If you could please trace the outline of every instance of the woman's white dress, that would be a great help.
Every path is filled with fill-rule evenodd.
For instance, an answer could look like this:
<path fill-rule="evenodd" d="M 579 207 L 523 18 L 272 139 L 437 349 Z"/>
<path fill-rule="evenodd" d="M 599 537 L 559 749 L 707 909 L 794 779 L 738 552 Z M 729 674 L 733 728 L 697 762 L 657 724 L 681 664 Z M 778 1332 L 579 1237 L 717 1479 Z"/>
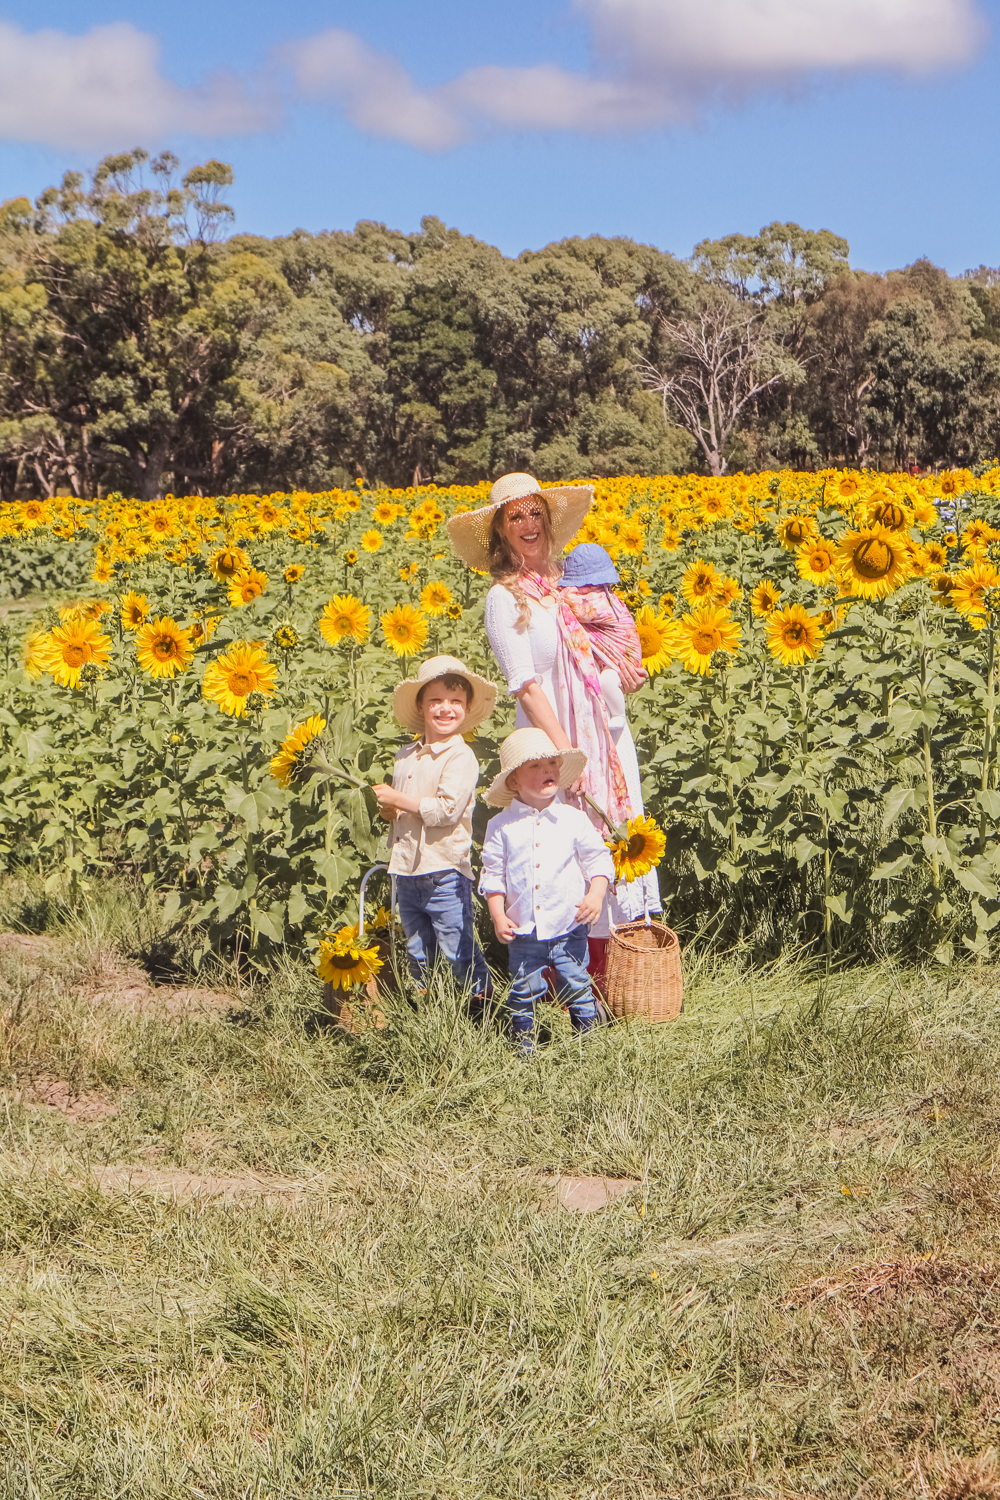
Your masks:
<path fill-rule="evenodd" d="M 494 585 L 486 596 L 485 627 L 491 646 L 510 693 L 515 693 L 533 680 L 539 682 L 554 710 L 560 699 L 555 689 L 555 675 L 558 671 L 558 626 L 554 608 L 529 598 L 528 602 L 530 614 L 527 628 L 520 623 L 518 603 L 506 586 Z M 599 919 L 590 930 L 591 937 L 607 937 L 612 923 L 616 925 L 642 916 L 647 900 L 650 912 L 662 911 L 655 869 L 644 877 L 629 884 L 622 882 L 610 891 Z M 611 725 L 634 816 L 644 813 L 636 749 L 627 722 L 613 719 Z M 515 728 L 528 727 L 531 723 L 518 702 Z"/>

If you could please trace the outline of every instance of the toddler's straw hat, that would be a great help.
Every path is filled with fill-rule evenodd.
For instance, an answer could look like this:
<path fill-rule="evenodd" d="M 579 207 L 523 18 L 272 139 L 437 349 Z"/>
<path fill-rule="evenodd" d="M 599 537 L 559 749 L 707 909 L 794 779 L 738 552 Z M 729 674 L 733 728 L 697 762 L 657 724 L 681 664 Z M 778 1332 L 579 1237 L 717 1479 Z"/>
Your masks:
<path fill-rule="evenodd" d="M 529 761 L 555 758 L 560 761 L 559 788 L 564 788 L 576 781 L 586 767 L 587 757 L 584 751 L 574 748 L 559 751 L 545 732 L 539 729 L 526 727 L 514 731 L 502 743 L 500 749 L 501 770 L 484 795 L 484 801 L 489 805 L 504 808 L 509 807 L 516 795 L 506 784 L 506 777 Z"/>
<path fill-rule="evenodd" d="M 560 486 L 542 490 L 537 480 L 528 474 L 514 473 L 502 476 L 492 486 L 489 503 L 480 509 L 454 516 L 445 525 L 455 552 L 469 566 L 483 572 L 489 571 L 488 542 L 491 522 L 495 512 L 512 500 L 538 494 L 546 500 L 550 513 L 554 552 L 559 553 L 577 532 L 593 501 L 593 486 Z"/>
<path fill-rule="evenodd" d="M 414 732 L 424 731 L 424 719 L 416 701 L 422 688 L 434 680 L 450 675 L 462 676 L 472 688 L 472 697 L 459 731 L 464 734 L 485 722 L 493 712 L 497 696 L 497 687 L 464 665 L 459 659 L 449 655 L 438 655 L 421 662 L 416 678 L 400 681 L 394 690 L 392 704 L 394 715 L 404 727 Z"/>

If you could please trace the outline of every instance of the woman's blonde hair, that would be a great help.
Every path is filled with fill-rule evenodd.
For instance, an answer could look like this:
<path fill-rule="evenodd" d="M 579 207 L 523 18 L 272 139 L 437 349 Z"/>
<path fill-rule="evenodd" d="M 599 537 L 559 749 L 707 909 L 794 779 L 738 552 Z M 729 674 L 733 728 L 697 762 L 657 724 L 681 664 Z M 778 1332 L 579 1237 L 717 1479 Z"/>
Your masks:
<path fill-rule="evenodd" d="M 520 585 L 520 579 L 525 570 L 523 561 L 513 549 L 503 530 L 503 517 L 508 506 L 529 498 L 540 502 L 543 534 L 547 545 L 547 554 L 550 570 L 554 563 L 560 575 L 562 571 L 561 561 L 552 557 L 554 541 L 549 504 L 541 493 L 513 499 L 497 509 L 491 520 L 487 544 L 491 575 L 495 582 L 503 585 L 512 593 L 518 605 L 518 622 L 526 628 L 530 618 L 529 602 Z"/>

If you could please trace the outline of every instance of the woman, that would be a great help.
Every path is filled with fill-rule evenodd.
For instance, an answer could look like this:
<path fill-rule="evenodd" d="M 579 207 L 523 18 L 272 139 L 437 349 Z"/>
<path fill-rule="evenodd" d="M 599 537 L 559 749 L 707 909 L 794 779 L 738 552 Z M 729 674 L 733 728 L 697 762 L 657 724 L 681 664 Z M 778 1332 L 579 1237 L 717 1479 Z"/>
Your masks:
<path fill-rule="evenodd" d="M 544 729 L 558 749 L 580 748 L 589 756 L 586 772 L 570 793 L 588 792 L 616 825 L 643 812 L 638 761 L 628 726 L 612 733 L 588 636 L 557 587 L 562 570 L 559 554 L 579 529 L 593 499 L 591 486 L 561 487 L 542 491 L 534 478 L 525 474 L 509 474 L 495 482 L 486 508 L 453 517 L 446 526 L 456 552 L 468 566 L 490 573 L 495 582 L 487 597 L 485 623 L 492 650 L 517 702 L 516 726 Z M 655 871 L 642 880 L 617 886 L 609 895 L 599 922 L 591 929 L 595 973 L 600 966 L 610 927 L 642 915 L 647 900 L 651 911 L 661 910 Z M 621 686 L 627 694 L 641 687 L 648 674 L 626 665 L 620 670 Z"/>

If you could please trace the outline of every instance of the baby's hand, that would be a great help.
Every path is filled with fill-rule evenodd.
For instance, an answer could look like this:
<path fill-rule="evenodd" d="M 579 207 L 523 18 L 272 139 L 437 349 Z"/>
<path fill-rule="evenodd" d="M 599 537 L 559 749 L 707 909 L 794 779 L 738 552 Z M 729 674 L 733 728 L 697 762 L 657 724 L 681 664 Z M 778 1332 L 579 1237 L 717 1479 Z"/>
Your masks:
<path fill-rule="evenodd" d="M 648 672 L 640 666 L 636 666 L 624 660 L 617 668 L 623 691 L 630 694 L 641 688 L 648 679 Z"/>
<path fill-rule="evenodd" d="M 493 919 L 495 931 L 498 941 L 505 945 L 509 945 L 516 934 L 514 927 L 505 911 L 502 915 L 495 915 Z"/>

